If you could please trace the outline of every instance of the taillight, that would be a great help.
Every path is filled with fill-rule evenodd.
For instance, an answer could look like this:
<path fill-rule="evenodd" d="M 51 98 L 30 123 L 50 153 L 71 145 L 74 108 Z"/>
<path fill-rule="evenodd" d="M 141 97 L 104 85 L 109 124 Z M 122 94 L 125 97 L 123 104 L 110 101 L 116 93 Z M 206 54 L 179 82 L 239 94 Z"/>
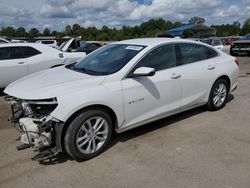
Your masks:
<path fill-rule="evenodd" d="M 240 63 L 238 59 L 235 59 L 235 62 L 239 67 Z"/>

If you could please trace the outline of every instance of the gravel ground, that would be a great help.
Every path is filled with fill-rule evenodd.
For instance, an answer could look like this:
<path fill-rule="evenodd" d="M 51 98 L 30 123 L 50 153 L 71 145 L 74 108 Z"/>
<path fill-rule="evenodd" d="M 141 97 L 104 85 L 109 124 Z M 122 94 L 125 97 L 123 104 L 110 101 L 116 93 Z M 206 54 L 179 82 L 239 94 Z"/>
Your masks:
<path fill-rule="evenodd" d="M 250 63 L 250 57 L 238 57 L 241 63 L 240 67 L 241 71 L 240 80 L 238 89 L 234 92 L 225 108 L 216 112 L 209 112 L 203 107 L 191 110 L 144 126 L 116 136 L 113 140 L 110 148 L 98 157 L 88 161 L 83 162 L 79 162 L 72 160 L 66 155 L 60 155 L 57 160 L 58 164 L 50 163 L 46 163 L 40 164 L 30 159 L 35 154 L 29 149 L 18 152 L 15 148 L 18 136 L 17 132 L 10 124 L 7 120 L 9 109 L 1 96 L 0 99 L 0 188 L 22 187 L 107 187 L 183 187 L 198 188 L 203 187 L 212 188 L 217 188 L 241 187 L 248 188 L 250 184 L 250 85 Z"/>

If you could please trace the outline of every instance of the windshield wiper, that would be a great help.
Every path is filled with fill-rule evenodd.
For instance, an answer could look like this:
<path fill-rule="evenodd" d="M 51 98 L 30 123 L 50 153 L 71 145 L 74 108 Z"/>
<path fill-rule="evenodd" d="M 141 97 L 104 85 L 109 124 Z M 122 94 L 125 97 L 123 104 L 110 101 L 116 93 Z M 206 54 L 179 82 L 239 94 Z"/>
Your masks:
<path fill-rule="evenodd" d="M 73 63 L 69 65 L 68 65 L 65 67 L 78 72 L 85 73 L 92 75 L 105 75 L 109 73 L 107 72 L 100 72 L 93 70 L 87 69 L 83 67 L 84 68 L 79 68 L 75 67 L 75 64 L 78 62 L 74 62 L 76 63 Z"/>
<path fill-rule="evenodd" d="M 92 70 L 84 68 L 80 68 L 82 69 L 78 69 L 78 70 L 91 74 L 97 74 L 97 71 Z"/>

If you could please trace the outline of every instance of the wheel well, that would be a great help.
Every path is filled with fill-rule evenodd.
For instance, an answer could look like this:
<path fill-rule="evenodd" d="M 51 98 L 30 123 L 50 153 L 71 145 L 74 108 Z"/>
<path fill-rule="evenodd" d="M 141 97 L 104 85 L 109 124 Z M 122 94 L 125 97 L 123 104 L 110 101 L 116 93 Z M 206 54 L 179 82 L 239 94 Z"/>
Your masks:
<path fill-rule="evenodd" d="M 220 79 L 222 79 L 226 80 L 227 83 L 229 87 L 229 91 L 230 90 L 231 84 L 230 78 L 228 76 L 224 75 L 222 76 L 220 76 L 216 81 Z"/>
<path fill-rule="evenodd" d="M 81 109 L 80 109 L 71 115 L 66 121 L 63 128 L 62 133 L 60 137 L 61 137 L 61 145 L 64 151 L 64 137 L 68 128 L 69 124 L 73 121 L 73 119 L 81 113 L 88 110 L 98 109 L 105 110 L 110 116 L 112 120 L 114 126 L 113 128 L 113 132 L 117 126 L 117 117 L 115 113 L 110 107 L 103 105 L 91 105 L 86 107 L 85 107 Z"/>

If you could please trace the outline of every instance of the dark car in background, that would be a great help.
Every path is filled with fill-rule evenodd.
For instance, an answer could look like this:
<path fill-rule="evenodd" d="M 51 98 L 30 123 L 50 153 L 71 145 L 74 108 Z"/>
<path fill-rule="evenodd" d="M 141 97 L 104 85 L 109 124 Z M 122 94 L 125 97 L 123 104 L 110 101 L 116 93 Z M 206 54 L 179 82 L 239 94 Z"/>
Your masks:
<path fill-rule="evenodd" d="M 234 41 L 231 46 L 230 51 L 230 55 L 236 56 L 234 55 L 244 54 L 242 53 L 250 55 L 250 34 L 248 34 L 238 40 Z"/>

